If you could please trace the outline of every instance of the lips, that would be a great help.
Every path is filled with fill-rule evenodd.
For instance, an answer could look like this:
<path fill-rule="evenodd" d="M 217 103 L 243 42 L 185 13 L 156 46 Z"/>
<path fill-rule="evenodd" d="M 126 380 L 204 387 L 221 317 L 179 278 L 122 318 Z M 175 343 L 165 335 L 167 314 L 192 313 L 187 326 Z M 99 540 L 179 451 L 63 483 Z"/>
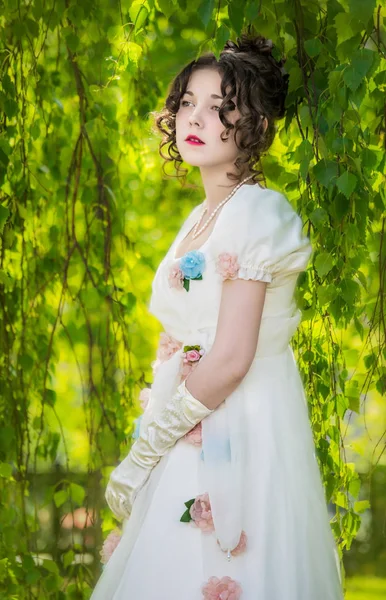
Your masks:
<path fill-rule="evenodd" d="M 205 143 L 196 136 L 192 135 L 190 135 L 184 140 L 190 143 L 198 144 L 202 145 Z"/>

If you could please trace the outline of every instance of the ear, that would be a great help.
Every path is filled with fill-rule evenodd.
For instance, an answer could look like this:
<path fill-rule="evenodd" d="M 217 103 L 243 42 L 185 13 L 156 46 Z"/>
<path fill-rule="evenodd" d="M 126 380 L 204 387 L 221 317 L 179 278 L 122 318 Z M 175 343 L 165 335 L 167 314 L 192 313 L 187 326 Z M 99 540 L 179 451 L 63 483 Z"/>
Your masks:
<path fill-rule="evenodd" d="M 268 121 L 266 117 L 264 117 L 263 120 L 264 134 L 268 126 Z"/>

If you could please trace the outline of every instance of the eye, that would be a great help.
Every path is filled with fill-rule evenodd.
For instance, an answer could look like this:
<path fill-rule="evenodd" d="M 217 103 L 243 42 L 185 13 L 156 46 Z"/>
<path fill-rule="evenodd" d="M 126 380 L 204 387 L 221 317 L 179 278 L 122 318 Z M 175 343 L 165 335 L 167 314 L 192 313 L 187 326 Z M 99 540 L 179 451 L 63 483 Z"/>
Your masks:
<path fill-rule="evenodd" d="M 182 100 L 181 103 L 182 106 L 186 106 L 184 105 L 189 104 L 191 103 L 190 101 Z M 219 111 L 220 109 L 220 107 L 216 105 L 214 105 L 213 104 L 212 109 L 213 107 L 218 109 Z"/>

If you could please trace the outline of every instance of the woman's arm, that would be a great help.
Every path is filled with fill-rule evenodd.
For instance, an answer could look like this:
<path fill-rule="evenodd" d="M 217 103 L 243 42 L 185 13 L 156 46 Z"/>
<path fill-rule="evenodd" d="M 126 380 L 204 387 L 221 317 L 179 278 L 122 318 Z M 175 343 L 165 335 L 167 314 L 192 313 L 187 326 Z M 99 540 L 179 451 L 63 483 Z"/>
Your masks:
<path fill-rule="evenodd" d="M 189 389 L 186 385 L 187 380 L 182 381 L 174 395 L 157 411 L 151 415 L 148 423 L 132 446 L 128 455 L 111 474 L 105 495 L 107 503 L 118 518 L 126 518 L 130 516 L 134 500 L 148 478 L 151 471 L 161 458 L 182 437 L 196 425 L 212 413 L 238 385 L 248 371 L 256 350 L 258 334 L 265 295 L 266 283 L 238 279 L 225 281 L 223 285 L 218 324 L 215 340 L 211 349 L 200 361 L 189 377 Z"/>
<path fill-rule="evenodd" d="M 256 351 L 260 326 L 266 291 L 266 282 L 261 281 L 237 279 L 223 281 L 222 293 L 216 335 L 212 348 L 199 362 L 197 366 L 185 381 L 186 388 L 190 393 L 209 409 L 215 409 L 233 392 L 247 373 L 250 367 Z"/>

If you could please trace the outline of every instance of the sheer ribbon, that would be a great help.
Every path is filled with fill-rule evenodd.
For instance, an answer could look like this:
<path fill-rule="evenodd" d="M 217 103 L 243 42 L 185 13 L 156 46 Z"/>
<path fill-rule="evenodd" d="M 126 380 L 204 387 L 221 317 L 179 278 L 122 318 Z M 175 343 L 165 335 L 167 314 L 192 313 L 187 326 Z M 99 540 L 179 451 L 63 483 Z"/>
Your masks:
<path fill-rule="evenodd" d="M 246 491 L 245 471 L 247 462 L 247 447 L 245 434 L 247 414 L 245 409 L 243 381 L 239 386 L 226 398 L 212 414 L 202 421 L 202 430 L 201 479 L 204 487 L 199 493 L 208 493 L 210 502 L 216 538 L 220 547 L 229 562 L 231 559 L 231 552 L 239 544 L 243 526 L 243 501 Z M 168 397 L 174 393 L 181 380 L 180 370 L 183 358 L 184 345 L 199 345 L 206 351 L 200 361 L 205 360 L 214 341 L 216 327 L 193 330 L 177 338 L 174 333 L 165 332 L 176 342 L 181 342 L 181 347 L 167 360 L 158 365 L 151 391 L 151 400 L 143 416 L 144 427 L 148 416 L 165 402 Z M 264 318 L 261 323 L 259 337 L 259 347 L 264 348 L 264 353 L 257 351 L 254 360 L 262 357 L 276 355 L 290 350 L 289 342 L 299 323 L 302 314 L 297 310 L 294 314 Z"/>

